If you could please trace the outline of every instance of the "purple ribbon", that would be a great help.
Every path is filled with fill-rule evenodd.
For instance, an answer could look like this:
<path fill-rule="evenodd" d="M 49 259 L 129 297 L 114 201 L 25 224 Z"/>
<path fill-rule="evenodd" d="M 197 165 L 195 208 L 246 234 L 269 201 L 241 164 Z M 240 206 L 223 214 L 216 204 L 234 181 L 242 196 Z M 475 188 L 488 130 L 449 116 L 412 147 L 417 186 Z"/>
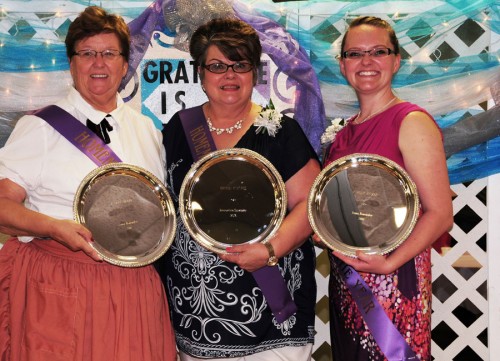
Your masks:
<path fill-rule="evenodd" d="M 31 114 L 42 118 L 76 147 L 86 155 L 98 166 L 121 161 L 120 159 L 107 144 L 88 128 L 69 113 L 55 105 L 50 105 L 46 107 L 35 111 Z"/>
<path fill-rule="evenodd" d="M 320 139 L 326 127 L 326 116 L 318 78 L 306 51 L 297 40 L 292 37 L 282 25 L 258 13 L 257 9 L 247 6 L 240 1 L 232 3 L 235 13 L 239 18 L 252 26 L 258 33 L 261 41 L 263 52 L 267 54 L 277 66 L 279 71 L 287 75 L 287 89 L 295 87 L 293 116 L 301 126 L 309 141 L 319 155 L 321 148 Z"/>
<path fill-rule="evenodd" d="M 288 290 L 284 279 L 281 274 L 278 266 L 266 266 L 253 272 L 252 275 L 265 297 L 268 304 L 274 315 L 277 322 L 282 323 L 288 319 L 291 316 L 297 312 L 297 307 Z"/>
<path fill-rule="evenodd" d="M 261 290 L 276 320 L 280 323 L 284 322 L 297 311 L 297 306 L 293 300 L 278 266 L 271 267 L 266 266 L 256 271 L 252 272 L 253 277 Z M 217 149 L 210 134 L 201 106 L 196 106 L 179 112 L 182 124 L 194 161 L 198 160 L 205 155 Z"/>
<path fill-rule="evenodd" d="M 205 119 L 205 117 L 201 106 L 197 106 L 190 108 L 181 110 L 179 114 L 181 121 L 193 158 L 195 162 L 212 151 L 216 150 L 216 147 L 212 137 L 210 136 L 210 132 L 206 121 L 199 121 Z"/>
<path fill-rule="evenodd" d="M 129 65 L 126 76 L 122 80 L 120 87 L 120 91 L 124 89 L 128 83 L 134 76 L 140 63 L 151 44 L 151 40 L 154 31 L 161 31 L 164 25 L 162 6 L 163 0 L 156 0 L 145 9 L 144 12 L 130 22 L 128 24 L 131 33 Z"/>
<path fill-rule="evenodd" d="M 314 149 L 319 153 L 321 149 L 320 138 L 326 126 L 326 117 L 319 82 L 306 50 L 278 23 L 259 14 L 243 4 L 235 2 L 233 6 L 236 16 L 245 21 L 255 28 L 259 35 L 264 53 L 268 54 L 278 67 L 279 71 L 284 73 L 288 76 L 287 89 L 293 86 L 296 90 L 294 95 L 293 114 L 301 126 Z M 176 0 L 155 0 L 141 15 L 128 24 L 131 32 L 131 48 L 128 72 L 121 84 L 120 91 L 131 80 L 135 73 L 150 44 L 154 31 L 162 31 L 166 26 L 162 7 L 176 8 Z M 276 94 L 285 101 L 290 102 L 281 94 Z"/>
<path fill-rule="evenodd" d="M 419 360 L 414 352 L 396 327 L 391 321 L 373 294 L 371 290 L 366 284 L 361 276 L 351 267 L 343 263 L 338 263 L 345 280 L 346 284 L 350 291 L 366 324 L 375 340 L 388 361 L 408 361 Z"/>

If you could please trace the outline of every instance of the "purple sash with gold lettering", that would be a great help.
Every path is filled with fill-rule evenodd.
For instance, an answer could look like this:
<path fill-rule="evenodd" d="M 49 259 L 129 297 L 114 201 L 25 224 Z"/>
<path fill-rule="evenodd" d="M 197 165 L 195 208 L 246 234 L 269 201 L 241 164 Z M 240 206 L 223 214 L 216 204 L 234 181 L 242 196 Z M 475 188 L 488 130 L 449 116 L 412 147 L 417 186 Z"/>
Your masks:
<path fill-rule="evenodd" d="M 269 306 L 278 322 L 281 323 L 285 321 L 297 311 L 297 307 L 292 298 L 278 266 L 272 267 L 266 266 L 256 271 L 252 272 L 253 277 L 264 295 Z M 193 158 L 195 162 L 212 151 L 216 150 L 215 144 L 211 135 L 201 106 L 181 110 L 179 114 L 181 121 Z"/>
<path fill-rule="evenodd" d="M 419 360 L 412 349 L 403 336 L 389 318 L 371 290 L 359 273 L 352 267 L 338 260 L 337 261 L 347 286 L 370 332 L 388 361 L 417 361 Z"/>
<path fill-rule="evenodd" d="M 96 165 L 100 166 L 111 163 L 117 162 L 121 162 L 120 158 L 114 153 L 110 147 L 106 144 L 93 132 L 69 113 L 55 105 L 50 105 L 41 109 L 35 111 L 31 114 L 39 117 L 43 119 L 75 146 L 91 159 Z"/>

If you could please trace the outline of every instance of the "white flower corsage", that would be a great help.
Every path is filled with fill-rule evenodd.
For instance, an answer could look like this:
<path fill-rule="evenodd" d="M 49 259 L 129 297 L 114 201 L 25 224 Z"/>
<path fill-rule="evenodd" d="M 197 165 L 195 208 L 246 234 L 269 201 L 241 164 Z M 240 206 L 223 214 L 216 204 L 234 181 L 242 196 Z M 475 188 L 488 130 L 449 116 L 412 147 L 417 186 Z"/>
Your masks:
<path fill-rule="evenodd" d="M 255 120 L 253 125 L 257 127 L 256 134 L 261 132 L 265 133 L 266 132 L 271 136 L 275 137 L 276 134 L 281 127 L 281 124 L 283 115 L 279 112 L 275 110 L 272 100 L 270 100 L 268 105 L 263 108 Z"/>
<path fill-rule="evenodd" d="M 331 121 L 331 125 L 326 128 L 324 133 L 322 135 L 320 140 L 322 144 L 326 144 L 333 143 L 336 137 L 336 135 L 346 124 L 345 120 L 342 118 L 336 118 L 332 120 Z"/>

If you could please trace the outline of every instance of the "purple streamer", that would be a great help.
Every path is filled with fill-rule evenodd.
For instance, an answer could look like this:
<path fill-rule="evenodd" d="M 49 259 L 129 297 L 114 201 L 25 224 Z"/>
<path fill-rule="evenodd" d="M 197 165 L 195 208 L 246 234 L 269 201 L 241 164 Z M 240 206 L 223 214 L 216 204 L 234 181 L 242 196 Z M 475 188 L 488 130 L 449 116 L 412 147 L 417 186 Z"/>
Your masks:
<path fill-rule="evenodd" d="M 123 79 L 121 85 L 120 90 L 124 89 L 126 85 L 133 77 L 151 42 L 151 39 L 154 31 L 161 31 L 164 27 L 164 20 L 162 8 L 162 0 L 155 0 L 143 13 L 128 24 L 131 35 L 131 42 L 129 63 L 129 67 L 126 75 Z"/>
<path fill-rule="evenodd" d="M 290 84 L 296 86 L 294 117 L 299 123 L 310 142 L 319 155 L 321 149 L 320 138 L 326 126 L 325 111 L 318 80 L 315 72 L 305 51 L 281 25 L 257 13 L 250 13 L 249 10 L 235 2 L 233 5 L 236 15 L 242 20 L 253 26 L 258 33 L 262 43 L 264 53 L 267 53 L 277 66 L 279 70 L 288 76 Z M 170 8 L 175 8 L 175 0 L 157 0 L 138 17 L 129 23 L 131 34 L 131 51 L 128 71 L 122 83 L 122 90 L 132 78 L 149 46 L 154 31 L 160 31 L 166 28 L 162 8 L 166 6 Z M 276 44 L 284 45 L 286 49 L 278 48 Z"/>
<path fill-rule="evenodd" d="M 296 87 L 296 94 L 294 114 L 294 118 L 298 121 L 316 152 L 319 154 L 321 150 L 320 138 L 326 126 L 326 122 L 325 111 L 318 80 L 315 72 L 305 51 L 281 25 L 259 14 L 253 13 L 249 13 L 247 9 L 235 3 L 234 9 L 238 17 L 252 26 L 258 32 L 262 45 L 264 53 L 268 54 L 275 63 L 280 71 L 286 74 Z M 285 45 L 287 51 L 280 47 L 275 46 L 278 44 Z"/>

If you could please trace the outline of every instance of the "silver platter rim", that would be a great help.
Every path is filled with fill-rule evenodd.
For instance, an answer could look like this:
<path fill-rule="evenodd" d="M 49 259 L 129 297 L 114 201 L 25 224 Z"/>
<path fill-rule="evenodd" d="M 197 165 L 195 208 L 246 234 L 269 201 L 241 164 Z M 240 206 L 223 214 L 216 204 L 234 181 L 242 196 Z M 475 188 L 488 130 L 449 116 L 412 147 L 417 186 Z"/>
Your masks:
<path fill-rule="evenodd" d="M 215 253 L 222 254 L 227 254 L 226 248 L 228 245 L 216 240 L 211 237 L 198 227 L 193 215 L 191 208 L 191 192 L 205 169 L 224 160 L 236 160 L 248 162 L 252 164 L 257 165 L 262 169 L 273 185 L 275 193 L 275 211 L 271 223 L 258 239 L 249 240 L 248 243 L 264 242 L 274 237 L 286 214 L 287 208 L 287 195 L 285 185 L 279 173 L 271 162 L 257 152 L 244 148 L 228 148 L 210 152 L 192 164 L 182 183 L 179 195 L 179 205 L 180 215 L 186 228 L 193 239 L 198 242 L 201 246 Z"/>
<path fill-rule="evenodd" d="M 350 257 L 356 257 L 356 252 L 359 250 L 368 254 L 379 254 L 383 255 L 391 252 L 404 242 L 410 235 L 419 217 L 420 203 L 417 188 L 415 184 L 407 172 L 397 163 L 385 157 L 376 154 L 364 153 L 355 153 L 340 158 L 336 160 L 324 167 L 315 180 L 310 190 L 308 197 L 308 218 L 314 233 L 318 236 L 322 244 L 332 250 L 343 254 Z M 396 177 L 403 190 L 409 210 L 404 229 L 395 236 L 383 247 L 376 246 L 368 247 L 356 247 L 348 245 L 336 239 L 331 239 L 330 235 L 325 233 L 321 224 L 321 213 L 319 205 L 322 193 L 326 185 L 337 173 L 354 166 L 368 166 L 366 165 L 375 166 L 384 170 Z"/>
<path fill-rule="evenodd" d="M 161 180 L 144 168 L 135 165 L 124 163 L 110 163 L 99 167 L 87 174 L 79 186 L 74 199 L 73 210 L 74 220 L 77 222 L 87 226 L 83 213 L 85 205 L 85 196 L 92 186 L 104 177 L 115 175 L 127 175 L 139 180 L 153 193 L 157 196 L 162 208 L 165 218 L 164 230 L 161 238 L 150 252 L 141 255 L 133 256 L 116 255 L 103 247 L 97 242 L 91 243 L 91 245 L 106 262 L 123 267 L 140 267 L 148 265 L 159 259 L 166 252 L 173 242 L 175 236 L 176 226 L 176 215 L 174 205 L 167 189 Z"/>

